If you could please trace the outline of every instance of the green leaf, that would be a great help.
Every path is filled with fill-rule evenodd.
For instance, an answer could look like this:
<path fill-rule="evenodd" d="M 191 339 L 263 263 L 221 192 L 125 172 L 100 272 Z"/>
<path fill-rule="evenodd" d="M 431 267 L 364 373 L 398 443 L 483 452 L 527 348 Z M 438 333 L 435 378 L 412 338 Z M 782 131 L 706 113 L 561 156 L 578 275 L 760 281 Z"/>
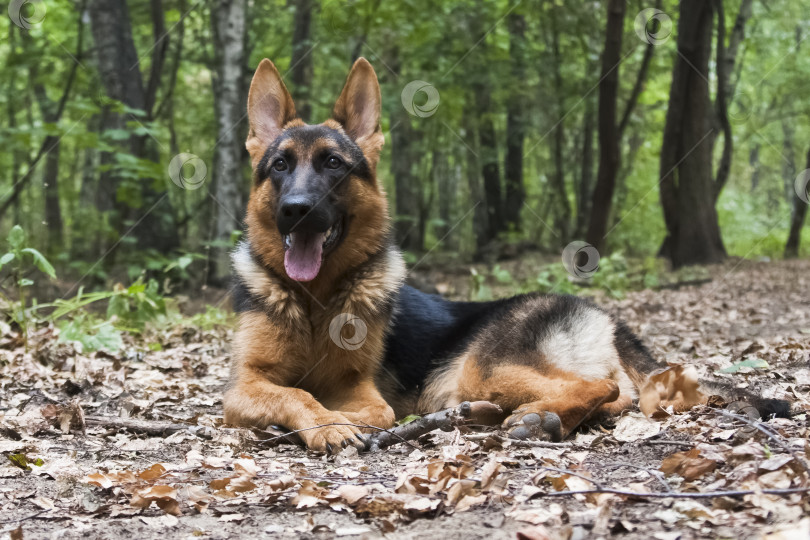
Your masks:
<path fill-rule="evenodd" d="M 405 425 L 410 423 L 420 418 L 420 416 L 418 415 L 408 415 L 397 422 L 397 425 Z"/>
<path fill-rule="evenodd" d="M 120 332 L 108 320 L 94 328 L 86 329 L 81 320 L 75 319 L 64 324 L 60 325 L 60 331 L 59 342 L 74 341 L 81 344 L 85 352 L 92 352 L 104 349 L 110 352 L 115 352 L 119 350 L 123 344 Z M 91 334 L 88 330 L 95 330 L 95 334 Z"/>
<path fill-rule="evenodd" d="M 31 471 L 29 461 L 26 455 L 22 453 L 15 454 L 10 454 L 6 457 L 15 465 L 20 468 L 26 471 Z M 42 461 L 39 459 L 35 461 L 30 463 L 41 466 Z M 40 461 L 39 465 L 36 461 Z"/>
<path fill-rule="evenodd" d="M 718 371 L 721 373 L 738 373 L 744 369 L 742 368 L 763 369 L 769 369 L 769 364 L 765 360 L 757 358 L 748 358 Z"/>
<path fill-rule="evenodd" d="M 12 249 L 18 250 L 24 245 L 25 241 L 25 233 L 23 229 L 19 225 L 15 225 L 11 230 L 7 238 L 8 242 Z"/>
<path fill-rule="evenodd" d="M 14 253 L 9 252 L 5 254 L 0 258 L 0 269 L 1 269 L 8 263 L 12 261 L 15 257 Z"/>
<path fill-rule="evenodd" d="M 37 250 L 33 248 L 25 248 L 20 251 L 30 254 L 33 257 L 34 263 L 40 271 L 47 274 L 50 277 L 54 279 L 56 278 L 55 270 L 49 261 Z"/>

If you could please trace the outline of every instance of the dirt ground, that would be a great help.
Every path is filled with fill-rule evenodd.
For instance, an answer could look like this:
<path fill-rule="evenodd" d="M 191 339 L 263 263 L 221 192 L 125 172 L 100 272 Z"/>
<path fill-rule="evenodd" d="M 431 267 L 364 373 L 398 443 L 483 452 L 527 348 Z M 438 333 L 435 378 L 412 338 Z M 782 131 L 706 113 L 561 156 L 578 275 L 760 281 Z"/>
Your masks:
<path fill-rule="evenodd" d="M 794 418 L 755 421 L 742 409 L 699 406 L 683 414 L 663 414 L 651 420 L 634 410 L 606 425 L 584 429 L 564 443 L 521 446 L 479 429 L 434 433 L 377 453 L 358 455 L 353 449 L 328 458 L 242 430 L 221 429 L 221 396 L 228 369 L 230 331 L 223 329 L 205 332 L 191 327 L 165 328 L 129 342 L 121 352 L 83 354 L 72 345 L 57 342 L 53 328 L 42 328 L 32 335 L 28 351 L 6 326 L 0 344 L 0 538 L 249 538 L 482 538 L 575 539 L 614 536 L 628 539 L 729 538 L 810 538 L 810 499 L 803 490 L 810 485 L 807 409 L 810 399 L 810 261 L 760 263 L 733 261 L 711 270 L 711 281 L 698 286 L 630 293 L 622 300 L 596 299 L 600 304 L 625 319 L 661 359 L 694 367 L 701 377 L 729 382 L 763 396 L 786 399 L 792 402 Z M 143 420 L 142 425 L 125 430 L 109 419 Z M 169 423 L 197 427 L 160 432 Z"/>

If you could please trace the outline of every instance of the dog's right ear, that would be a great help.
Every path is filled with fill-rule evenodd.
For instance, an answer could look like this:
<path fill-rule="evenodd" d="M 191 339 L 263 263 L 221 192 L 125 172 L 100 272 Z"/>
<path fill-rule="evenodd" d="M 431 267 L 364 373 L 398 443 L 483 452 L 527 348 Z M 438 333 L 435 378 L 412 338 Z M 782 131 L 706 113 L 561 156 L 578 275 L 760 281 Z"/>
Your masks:
<path fill-rule="evenodd" d="M 246 147 L 251 157 L 252 167 L 256 167 L 270 144 L 279 136 L 285 124 L 295 118 L 295 108 L 293 100 L 286 88 L 277 69 L 271 61 L 265 58 L 260 63 L 256 70 L 251 83 L 248 95 L 248 104 L 249 131 L 246 143 Z"/>

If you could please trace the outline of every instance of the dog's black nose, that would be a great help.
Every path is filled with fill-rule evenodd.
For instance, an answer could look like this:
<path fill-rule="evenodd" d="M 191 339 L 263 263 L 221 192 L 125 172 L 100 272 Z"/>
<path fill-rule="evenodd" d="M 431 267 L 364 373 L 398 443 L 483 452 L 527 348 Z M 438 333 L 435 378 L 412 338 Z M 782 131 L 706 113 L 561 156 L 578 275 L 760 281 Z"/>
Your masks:
<path fill-rule="evenodd" d="M 324 232 L 332 225 L 329 213 L 325 206 L 312 196 L 304 195 L 289 195 L 281 199 L 276 220 L 279 230 L 284 236 L 292 231 L 315 232 Z"/>
<path fill-rule="evenodd" d="M 305 197 L 294 197 L 283 201 L 280 210 L 284 217 L 290 218 L 295 217 L 305 217 L 312 209 L 312 203 Z"/>

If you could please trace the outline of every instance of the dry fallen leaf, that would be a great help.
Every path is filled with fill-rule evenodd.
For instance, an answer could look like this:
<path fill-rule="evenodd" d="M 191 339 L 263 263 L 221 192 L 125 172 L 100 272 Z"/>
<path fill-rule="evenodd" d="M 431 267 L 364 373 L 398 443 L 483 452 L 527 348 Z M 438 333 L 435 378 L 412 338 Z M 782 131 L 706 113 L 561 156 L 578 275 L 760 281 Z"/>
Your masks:
<path fill-rule="evenodd" d="M 716 469 L 718 463 L 713 460 L 700 457 L 700 449 L 694 448 L 688 451 L 675 453 L 669 456 L 663 460 L 660 470 L 667 474 L 677 474 L 687 480 L 694 480 Z"/>
<path fill-rule="evenodd" d="M 153 502 L 165 512 L 176 516 L 182 514 L 177 497 L 177 491 L 172 487 L 165 485 L 157 485 L 135 491 L 129 503 L 134 507 L 139 508 L 148 508 Z"/>
<path fill-rule="evenodd" d="M 639 407 L 645 415 L 652 416 L 656 413 L 661 412 L 668 406 L 669 402 L 675 402 L 679 404 L 679 410 L 685 410 L 695 405 L 706 402 L 709 397 L 701 392 L 697 372 L 693 366 L 675 365 L 670 366 L 649 375 L 644 383 L 639 388 Z"/>

